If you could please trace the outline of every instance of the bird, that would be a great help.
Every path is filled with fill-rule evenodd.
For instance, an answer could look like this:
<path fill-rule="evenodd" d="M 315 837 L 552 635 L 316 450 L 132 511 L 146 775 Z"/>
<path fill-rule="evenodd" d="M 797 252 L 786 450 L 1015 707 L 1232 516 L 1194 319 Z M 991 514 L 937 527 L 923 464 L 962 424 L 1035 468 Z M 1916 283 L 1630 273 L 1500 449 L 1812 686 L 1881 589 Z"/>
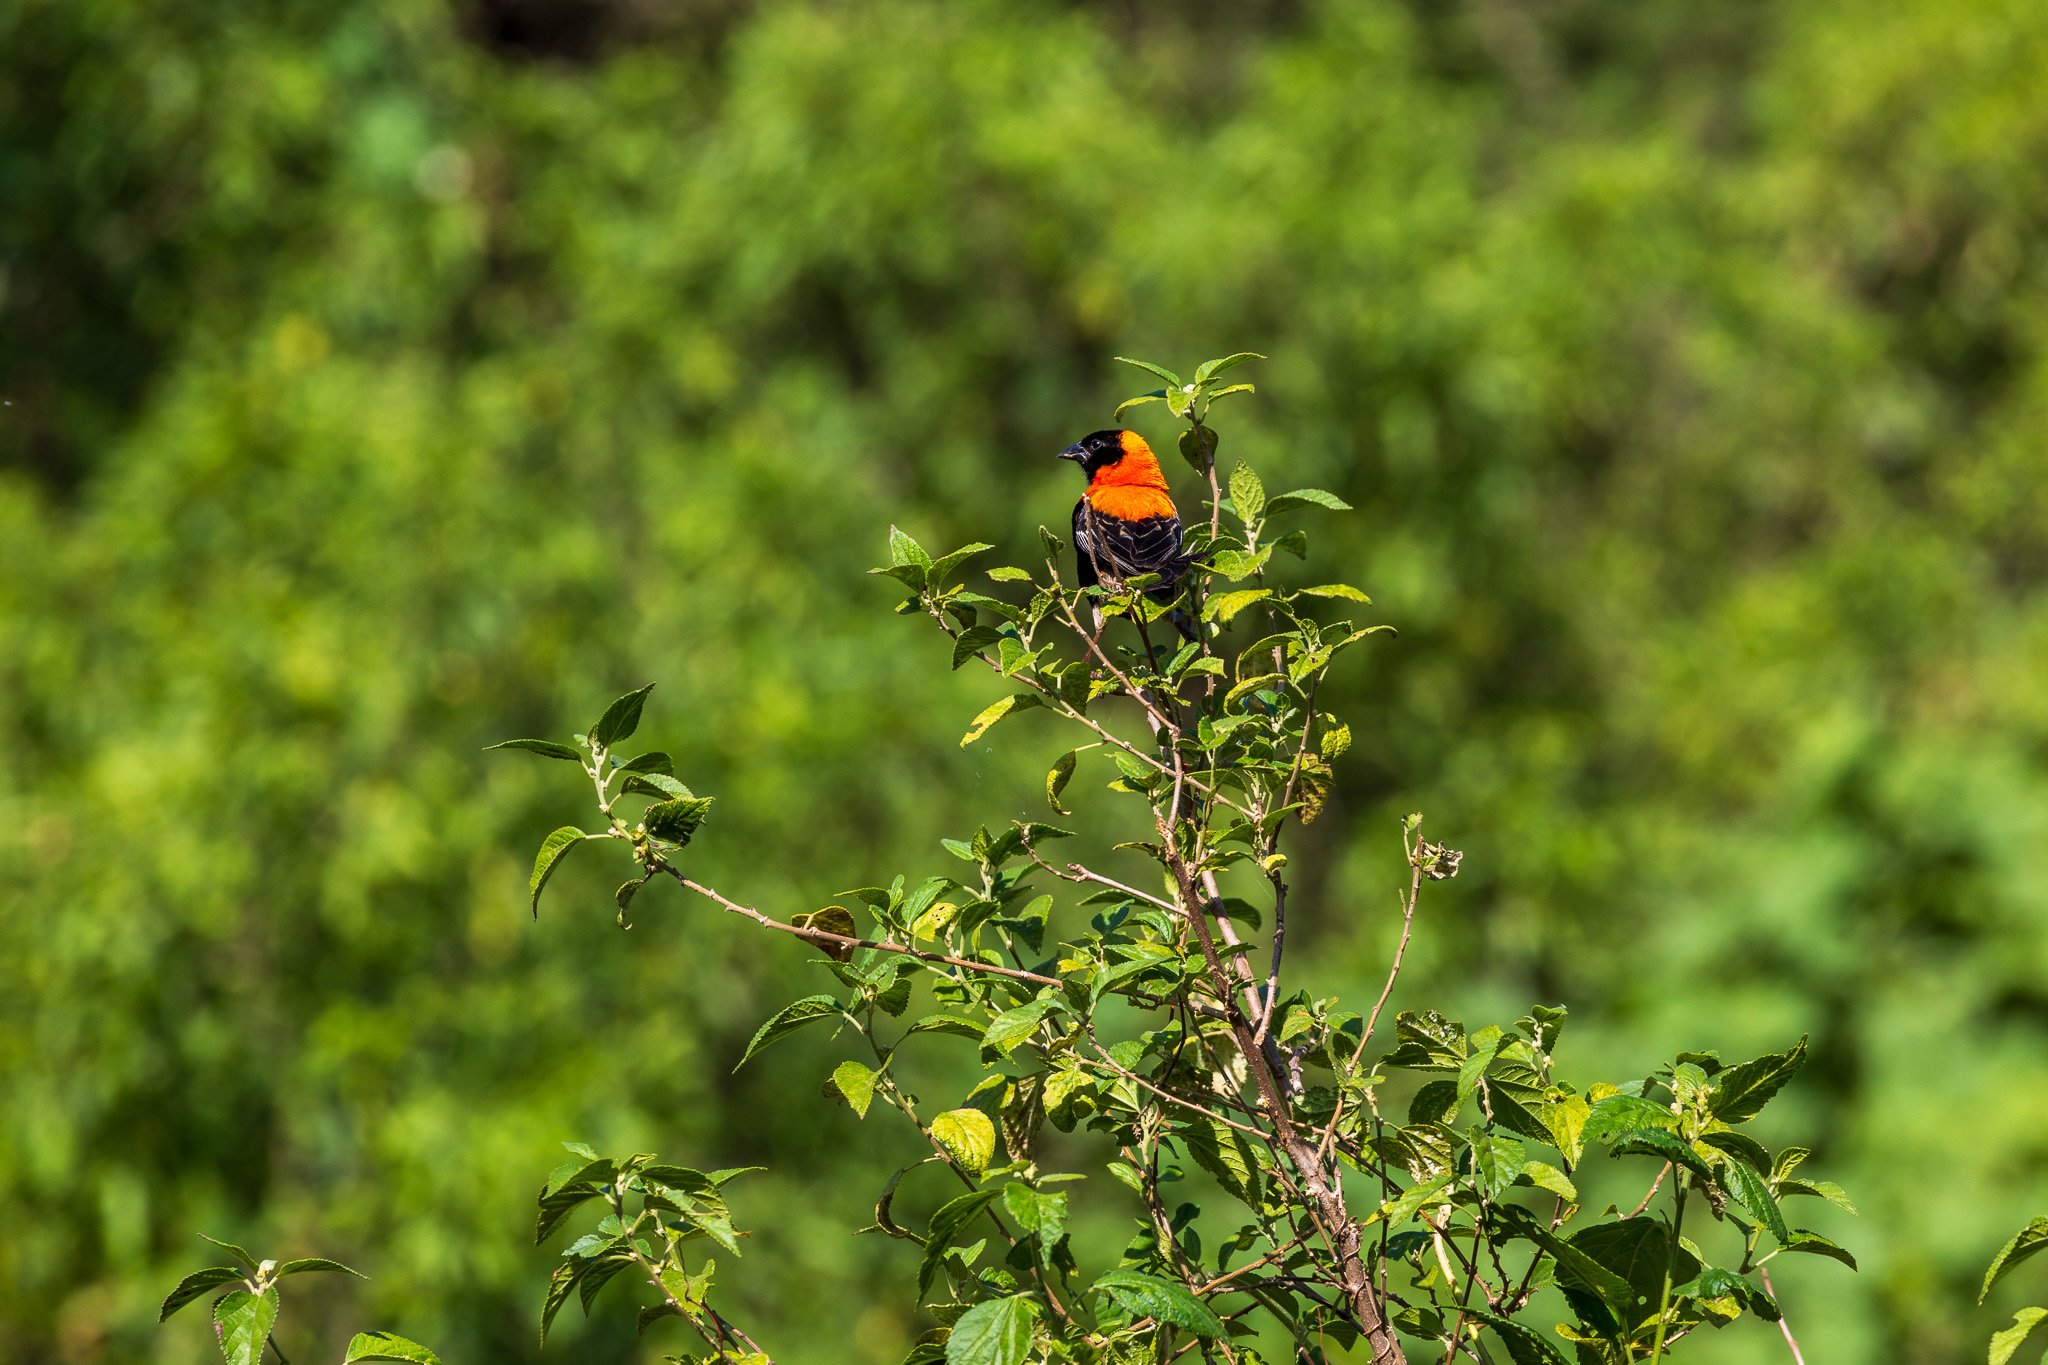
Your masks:
<path fill-rule="evenodd" d="M 1163 604 L 1173 603 L 1190 562 L 1183 550 L 1183 527 L 1159 462 L 1141 434 L 1123 428 L 1095 431 L 1060 452 L 1059 458 L 1075 460 L 1088 482 L 1075 506 L 1072 521 L 1079 586 L 1086 590 L 1106 577 L 1114 581 L 1149 574 L 1158 576 L 1158 582 L 1145 589 L 1147 596 Z M 1199 638 L 1185 613 L 1176 608 L 1170 615 L 1175 626 L 1189 641 Z"/>

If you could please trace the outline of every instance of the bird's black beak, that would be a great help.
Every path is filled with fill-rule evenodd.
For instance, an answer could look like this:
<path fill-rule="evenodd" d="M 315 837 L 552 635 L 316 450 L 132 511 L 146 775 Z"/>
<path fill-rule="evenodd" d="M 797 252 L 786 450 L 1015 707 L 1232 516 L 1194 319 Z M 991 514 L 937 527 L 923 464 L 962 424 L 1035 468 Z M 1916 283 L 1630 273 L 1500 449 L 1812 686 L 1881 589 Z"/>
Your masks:
<path fill-rule="evenodd" d="M 1078 463 L 1086 461 L 1088 453 L 1079 442 L 1068 447 L 1059 453 L 1058 458 L 1074 460 Z"/>

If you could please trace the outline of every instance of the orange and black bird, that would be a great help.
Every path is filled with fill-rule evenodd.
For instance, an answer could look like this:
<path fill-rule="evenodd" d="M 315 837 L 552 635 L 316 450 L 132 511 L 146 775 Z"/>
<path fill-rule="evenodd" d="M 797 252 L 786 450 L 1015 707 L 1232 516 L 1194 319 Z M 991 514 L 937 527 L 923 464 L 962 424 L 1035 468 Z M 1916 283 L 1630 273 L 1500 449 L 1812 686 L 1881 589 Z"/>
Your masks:
<path fill-rule="evenodd" d="M 1075 505 L 1072 522 L 1079 585 L 1085 590 L 1106 576 L 1115 580 L 1155 573 L 1160 581 L 1145 590 L 1148 597 L 1165 604 L 1175 598 L 1189 562 L 1183 550 L 1182 525 L 1159 462 L 1143 438 L 1130 430 L 1099 430 L 1064 449 L 1059 458 L 1077 461 L 1088 481 L 1082 497 Z M 1185 613 L 1175 609 L 1170 619 L 1186 638 L 1197 638 Z"/>

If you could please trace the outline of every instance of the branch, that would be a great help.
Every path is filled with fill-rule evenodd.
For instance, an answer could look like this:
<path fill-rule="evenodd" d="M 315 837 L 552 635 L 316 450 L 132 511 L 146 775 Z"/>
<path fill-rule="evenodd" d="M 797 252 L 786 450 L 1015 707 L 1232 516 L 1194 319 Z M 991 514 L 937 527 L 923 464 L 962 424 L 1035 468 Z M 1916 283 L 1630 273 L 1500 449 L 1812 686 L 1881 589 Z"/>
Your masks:
<path fill-rule="evenodd" d="M 1037 985 L 1061 987 L 1065 984 L 1062 980 L 1025 970 L 920 950 L 888 940 L 866 939 L 778 921 L 751 907 L 742 905 L 691 879 L 664 861 L 657 860 L 652 867 L 670 876 L 685 888 L 710 900 L 729 912 L 748 918 L 764 927 L 788 934 L 822 946 L 875 949 L 907 956 L 926 962 L 941 963 L 966 970 L 1026 981 Z"/>
<path fill-rule="evenodd" d="M 1779 1306 L 1780 1317 L 1778 1325 L 1790 1352 L 1795 1365 L 1805 1365 L 1803 1354 L 1789 1324 L 1789 1318 L 1784 1315 L 1782 1302 Z M 1767 1268 L 1760 1267 L 1759 1269 L 1765 1291 L 1776 1301 L 1777 1296 L 1772 1284 Z"/>

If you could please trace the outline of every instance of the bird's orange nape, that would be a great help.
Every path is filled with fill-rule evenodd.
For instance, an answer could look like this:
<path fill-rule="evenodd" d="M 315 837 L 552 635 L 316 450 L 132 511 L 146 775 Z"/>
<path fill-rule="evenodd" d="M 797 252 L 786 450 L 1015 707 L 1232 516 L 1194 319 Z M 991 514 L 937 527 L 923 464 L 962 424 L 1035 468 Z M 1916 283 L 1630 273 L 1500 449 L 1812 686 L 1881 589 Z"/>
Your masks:
<path fill-rule="evenodd" d="M 1137 433 L 1126 430 L 1119 434 L 1124 456 L 1095 470 L 1087 489 L 1087 500 L 1098 513 L 1123 520 L 1140 520 L 1153 517 L 1171 517 L 1177 515 L 1163 471 L 1148 445 Z"/>

